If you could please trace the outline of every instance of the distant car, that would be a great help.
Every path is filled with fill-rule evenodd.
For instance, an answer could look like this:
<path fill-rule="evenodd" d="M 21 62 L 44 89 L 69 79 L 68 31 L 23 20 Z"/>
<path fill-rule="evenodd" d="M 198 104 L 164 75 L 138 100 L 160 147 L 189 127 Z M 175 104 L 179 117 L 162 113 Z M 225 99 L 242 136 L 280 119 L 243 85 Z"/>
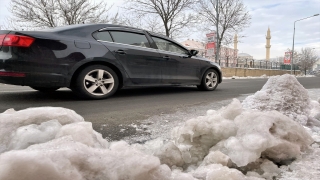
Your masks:
<path fill-rule="evenodd" d="M 167 37 L 140 29 L 129 27 L 106 24 L 82 24 L 59 27 L 47 30 L 39 31 L 18 31 L 0 30 L 0 83 L 28 86 L 36 90 L 45 92 L 54 91 L 62 87 L 68 87 L 75 93 L 81 97 L 92 99 L 102 99 L 110 96 L 124 86 L 143 86 L 166 85 L 197 85 L 199 89 L 211 91 L 215 89 L 222 80 L 222 75 L 219 65 L 211 61 L 201 57 L 196 56 L 199 51 L 193 50 L 188 50 L 177 42 Z"/>

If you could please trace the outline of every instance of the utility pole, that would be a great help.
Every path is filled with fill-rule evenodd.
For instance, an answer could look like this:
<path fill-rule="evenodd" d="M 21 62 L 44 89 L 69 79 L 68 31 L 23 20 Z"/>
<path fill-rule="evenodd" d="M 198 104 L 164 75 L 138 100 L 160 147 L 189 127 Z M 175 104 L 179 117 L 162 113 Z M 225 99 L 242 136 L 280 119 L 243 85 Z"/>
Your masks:
<path fill-rule="evenodd" d="M 294 21 L 294 25 L 293 38 L 292 48 L 291 57 L 291 75 L 292 73 L 293 67 L 294 63 L 293 65 L 294 53 L 294 45 L 295 31 L 295 23 L 302 20 L 317 16 L 319 16 L 319 14 L 315 14 L 315 15 L 308 17 L 304 18 Z"/>
<path fill-rule="evenodd" d="M 216 42 L 216 62 L 219 62 L 219 66 L 220 64 L 220 59 L 219 54 L 220 50 L 219 41 L 219 28 L 218 30 L 219 26 L 219 0 L 216 0 L 216 37 L 217 35 Z"/>

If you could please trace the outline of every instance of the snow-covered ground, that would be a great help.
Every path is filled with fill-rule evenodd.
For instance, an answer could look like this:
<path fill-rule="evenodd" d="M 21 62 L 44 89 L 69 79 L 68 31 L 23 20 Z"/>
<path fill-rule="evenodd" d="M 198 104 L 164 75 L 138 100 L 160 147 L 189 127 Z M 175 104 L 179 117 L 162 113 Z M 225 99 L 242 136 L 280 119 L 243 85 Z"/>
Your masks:
<path fill-rule="evenodd" d="M 223 79 L 254 79 L 267 78 L 274 77 L 272 76 L 268 76 L 264 74 L 265 75 L 257 76 L 253 76 L 241 77 L 237 76 L 227 77 L 223 77 Z M 300 75 L 296 75 L 296 77 L 317 77 L 314 75 L 310 75 L 298 74 Z"/>
<path fill-rule="evenodd" d="M 320 89 L 313 89 L 307 90 L 302 87 L 294 76 L 284 75 L 270 78 L 261 90 L 252 95 L 245 95 L 236 99 L 211 104 L 171 114 L 152 117 L 138 125 L 132 124 L 137 130 L 150 132 L 149 136 L 138 136 L 116 142 L 107 142 L 100 134 L 93 130 L 91 122 L 85 122 L 83 118 L 71 110 L 51 107 L 31 108 L 19 111 L 10 109 L 0 114 L 0 180 L 7 180 L 72 180 L 120 180 L 124 179 L 145 180 L 158 180 L 173 179 L 178 180 L 201 179 L 213 180 L 246 179 L 320 179 L 320 167 L 319 163 L 320 149 Z"/>

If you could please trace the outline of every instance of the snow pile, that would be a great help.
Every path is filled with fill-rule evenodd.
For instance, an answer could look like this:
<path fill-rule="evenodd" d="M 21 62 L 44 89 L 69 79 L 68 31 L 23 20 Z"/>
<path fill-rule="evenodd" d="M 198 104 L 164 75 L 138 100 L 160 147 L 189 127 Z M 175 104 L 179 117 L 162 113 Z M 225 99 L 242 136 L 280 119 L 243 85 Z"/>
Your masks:
<path fill-rule="evenodd" d="M 126 179 L 149 180 L 156 179 L 161 180 L 170 178 L 171 171 L 167 165 L 161 165 L 158 158 L 141 152 L 123 141 L 111 143 L 110 144 L 99 134 L 92 129 L 92 124 L 88 122 L 83 122 L 83 118 L 73 111 L 62 108 L 32 108 L 20 111 L 8 110 L 0 115 L 0 139 L 1 148 L 0 161 L 0 180 L 34 180 L 43 179 L 54 180 L 58 179 L 62 180 L 105 179 Z"/>
<path fill-rule="evenodd" d="M 263 78 L 267 78 L 269 77 L 265 74 L 264 74 L 259 77 Z"/>
<path fill-rule="evenodd" d="M 206 179 L 240 179 L 257 180 L 261 178 L 272 178 L 280 171 L 273 162 L 284 163 L 298 157 L 301 152 L 313 141 L 307 131 L 296 122 L 277 112 L 262 112 L 255 110 L 247 110 L 242 108 L 240 101 L 234 99 L 232 103 L 217 111 L 209 110 L 206 116 L 201 116 L 187 121 L 184 126 L 178 127 L 172 132 L 173 140 L 165 143 L 159 139 L 141 145 L 137 144 L 130 145 L 122 141 L 109 143 L 99 134 L 93 130 L 91 122 L 84 122 L 82 117 L 70 110 L 61 108 L 32 108 L 20 111 L 8 110 L 0 115 L 1 132 L 0 179 L 24 180 L 45 179 L 60 179 L 64 180 L 71 179 L 125 179 L 154 180 L 179 179 L 183 180 Z"/>
<path fill-rule="evenodd" d="M 319 127 L 320 105 L 319 101 L 310 101 L 307 92 L 289 75 L 270 78 L 262 90 L 247 98 L 243 104 L 235 98 L 229 105 L 218 110 L 208 110 L 206 115 L 190 119 L 180 126 L 173 128 L 170 141 L 164 141 L 160 138 L 141 144 L 134 144 L 130 145 L 124 141 L 110 142 L 102 138 L 102 135 L 94 131 L 90 122 L 85 122 L 81 116 L 69 109 L 48 107 L 40 108 L 31 108 L 19 111 L 8 110 L 0 115 L 0 180 L 34 180 L 43 179 L 54 180 L 58 179 L 65 180 L 73 179 L 78 180 L 90 179 L 109 180 L 119 180 L 123 179 L 134 180 L 227 180 L 249 180 L 274 179 L 280 172 L 287 177 L 296 177 L 293 173 L 298 172 L 299 166 L 304 163 L 300 155 L 314 149 L 314 154 L 319 155 L 319 151 L 310 147 L 319 148 L 320 140 Z M 308 123 L 309 128 L 301 125 Z M 284 90 L 288 94 L 282 94 Z M 288 171 L 292 171 L 291 175 Z"/>
<path fill-rule="evenodd" d="M 295 77 L 291 75 L 285 74 L 286 75 L 270 77 L 266 84 L 265 84 L 261 90 L 250 96 L 245 99 L 242 104 L 246 108 L 251 109 L 255 109 L 263 111 L 268 111 L 275 110 L 280 112 L 284 114 L 298 122 L 303 125 L 307 125 L 308 117 L 311 108 L 310 101 L 307 90 L 299 83 Z"/>
<path fill-rule="evenodd" d="M 227 77 L 223 77 L 223 79 L 258 79 L 265 78 L 269 78 L 269 76 L 268 76 L 264 74 L 265 75 L 257 76 L 249 76 L 241 77 L 237 76 Z"/>
<path fill-rule="evenodd" d="M 207 177 L 211 173 L 210 169 L 221 165 L 224 169 L 228 169 L 233 172 L 237 169 L 247 172 L 252 171 L 248 174 L 257 177 L 271 178 L 279 173 L 277 166 L 273 163 L 282 164 L 287 164 L 300 156 L 301 152 L 305 151 L 313 141 L 312 137 L 309 134 L 301 125 L 288 117 L 276 111 L 264 112 L 256 110 L 243 109 L 240 101 L 234 99 L 232 103 L 227 106 L 217 111 L 209 110 L 206 116 L 202 116 L 187 121 L 184 126 L 175 128 L 172 133 L 173 141 L 167 143 L 155 153 L 163 163 L 173 167 L 179 167 L 185 169 L 194 169 L 190 172 L 197 178 Z M 199 171 L 207 176 L 198 175 Z"/>

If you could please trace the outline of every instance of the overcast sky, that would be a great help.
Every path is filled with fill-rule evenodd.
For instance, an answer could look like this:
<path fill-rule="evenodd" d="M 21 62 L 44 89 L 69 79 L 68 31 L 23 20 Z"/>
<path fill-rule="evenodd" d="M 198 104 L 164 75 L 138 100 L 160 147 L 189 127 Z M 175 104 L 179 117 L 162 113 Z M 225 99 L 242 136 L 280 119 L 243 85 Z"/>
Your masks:
<path fill-rule="evenodd" d="M 245 35 L 246 37 L 241 39 L 238 45 L 239 52 L 247 53 L 251 55 L 256 59 L 261 59 L 265 58 L 265 45 L 266 41 L 265 37 L 268 27 L 270 27 L 272 39 L 271 40 L 271 57 L 275 58 L 279 56 L 283 56 L 287 48 L 292 48 L 293 25 L 295 20 L 296 20 L 320 13 L 320 0 L 243 0 L 252 17 L 250 28 L 245 29 L 241 34 Z M 320 56 L 320 15 L 309 19 L 303 20 L 296 23 L 295 49 L 299 50 L 303 47 L 310 47 L 315 49 Z M 0 25 L 5 24 L 5 17 L 11 16 L 7 9 L 10 3 L 10 0 L 0 0 L 1 4 L 0 9 Z M 124 1 L 122 0 L 108 0 L 106 2 L 115 3 L 112 10 L 114 13 L 120 8 L 118 8 Z M 192 35 L 188 38 L 195 38 L 199 35 Z"/>

